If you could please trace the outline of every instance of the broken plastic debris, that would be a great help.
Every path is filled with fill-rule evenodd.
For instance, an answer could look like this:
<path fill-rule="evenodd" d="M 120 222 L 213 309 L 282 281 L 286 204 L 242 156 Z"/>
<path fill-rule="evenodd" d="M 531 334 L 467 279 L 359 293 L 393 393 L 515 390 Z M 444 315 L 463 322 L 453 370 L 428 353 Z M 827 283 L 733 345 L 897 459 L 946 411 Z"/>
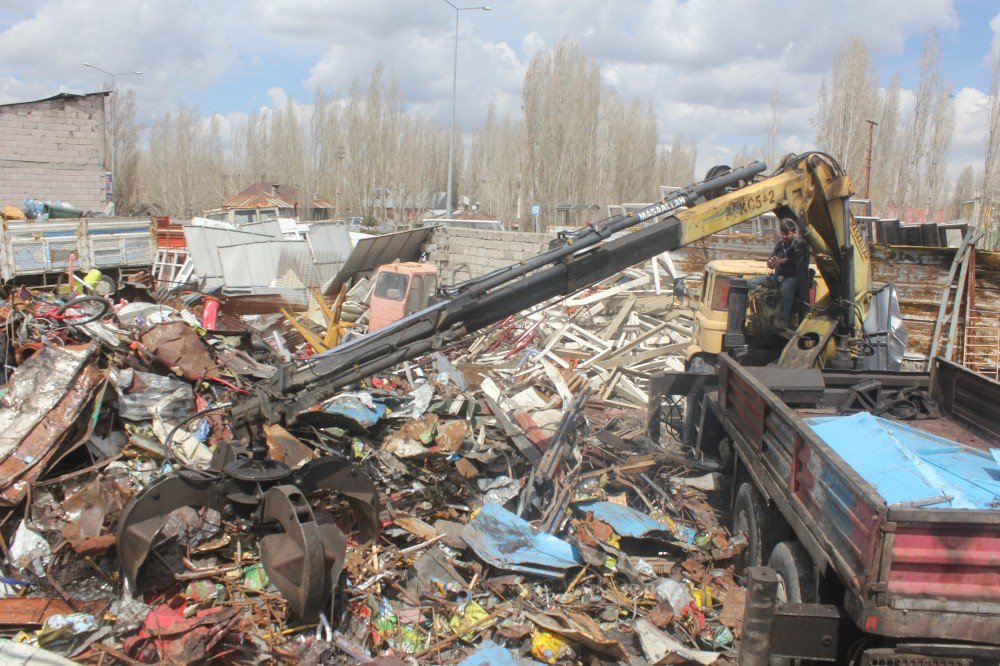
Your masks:
<path fill-rule="evenodd" d="M 485 491 L 484 502 L 503 506 L 504 505 L 519 494 L 521 487 L 521 481 L 513 479 L 506 475 L 501 475 L 494 479 L 478 479 L 477 485 L 481 491 Z"/>
<path fill-rule="evenodd" d="M 657 597 L 662 600 L 667 600 L 676 615 L 680 616 L 684 608 L 695 600 L 687 584 L 677 581 L 673 579 L 667 578 L 658 583 L 655 589 Z"/>
<path fill-rule="evenodd" d="M 452 616 L 449 622 L 450 628 L 457 634 L 461 634 L 464 640 L 471 640 L 475 636 L 473 629 L 483 629 L 493 622 L 485 622 L 490 615 L 481 605 L 474 601 L 465 604 L 460 611 Z"/>
<path fill-rule="evenodd" d="M 552 664 L 559 660 L 574 658 L 576 653 L 571 643 L 557 634 L 541 630 L 535 633 L 532 638 L 531 649 L 532 655 L 548 664 Z"/>
<path fill-rule="evenodd" d="M 640 618 L 634 622 L 633 627 L 638 635 L 644 653 L 651 666 L 657 666 L 661 664 L 681 664 L 691 662 L 705 665 L 714 663 L 721 655 L 717 653 L 690 649 L 656 627 L 646 619 Z"/>
<path fill-rule="evenodd" d="M 424 383 L 411 392 L 412 401 L 407 405 L 400 409 L 390 413 L 388 418 L 395 419 L 414 419 L 418 418 L 426 412 L 434 396 L 434 387 L 429 383 Z"/>
<path fill-rule="evenodd" d="M 16 567 L 21 570 L 32 570 L 38 577 L 42 578 L 46 576 L 45 568 L 51 558 L 51 548 L 47 541 L 40 535 L 27 527 L 26 521 L 22 521 L 16 531 L 10 547 L 10 557 Z"/>

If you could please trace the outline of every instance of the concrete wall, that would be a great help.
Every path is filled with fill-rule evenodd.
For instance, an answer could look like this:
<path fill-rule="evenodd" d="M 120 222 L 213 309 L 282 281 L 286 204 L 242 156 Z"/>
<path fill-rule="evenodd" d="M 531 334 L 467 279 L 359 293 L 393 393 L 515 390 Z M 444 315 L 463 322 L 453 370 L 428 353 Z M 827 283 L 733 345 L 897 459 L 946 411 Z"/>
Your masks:
<path fill-rule="evenodd" d="M 555 233 L 534 233 L 486 231 L 456 228 L 438 227 L 434 231 L 425 247 L 430 261 L 436 263 L 443 284 L 452 285 L 529 258 L 547 249 L 549 242 L 555 238 Z"/>
<path fill-rule="evenodd" d="M 66 95 L 46 100 L 0 106 L 0 206 L 11 205 L 21 207 L 26 196 L 41 200 L 59 200 L 84 210 L 103 211 L 105 206 L 105 152 L 104 148 L 105 98 L 103 94 Z"/>

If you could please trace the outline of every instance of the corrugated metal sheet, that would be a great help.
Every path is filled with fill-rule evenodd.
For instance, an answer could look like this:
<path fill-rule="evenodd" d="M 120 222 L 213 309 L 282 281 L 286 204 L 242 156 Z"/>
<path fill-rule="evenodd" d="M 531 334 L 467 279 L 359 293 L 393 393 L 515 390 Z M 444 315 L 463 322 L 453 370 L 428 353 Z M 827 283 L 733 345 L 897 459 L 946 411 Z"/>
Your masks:
<path fill-rule="evenodd" d="M 238 245 L 242 243 L 265 241 L 276 237 L 280 238 L 280 228 L 277 236 L 267 233 L 253 233 L 248 231 L 224 229 L 194 225 L 185 225 L 183 229 L 185 238 L 197 276 L 205 280 L 207 289 L 224 285 L 222 262 L 219 255 L 219 247 L 224 246 Z M 253 225 L 255 229 L 259 227 L 266 231 L 271 228 L 263 225 Z M 277 224 L 272 225 L 277 230 Z"/>
<path fill-rule="evenodd" d="M 295 254 L 304 254 L 308 257 L 309 251 L 307 241 L 277 241 L 269 240 L 228 246 L 219 246 L 218 251 L 222 268 L 222 277 L 226 288 L 241 289 L 269 286 L 276 280 L 279 261 L 282 253 Z"/>
<path fill-rule="evenodd" d="M 342 285 L 347 282 L 360 272 L 370 270 L 397 259 L 401 261 L 418 261 L 422 253 L 422 248 L 433 228 L 423 228 L 414 230 L 376 236 L 359 240 L 356 246 L 337 275 L 326 287 L 325 294 L 329 296 L 336 294 Z"/>

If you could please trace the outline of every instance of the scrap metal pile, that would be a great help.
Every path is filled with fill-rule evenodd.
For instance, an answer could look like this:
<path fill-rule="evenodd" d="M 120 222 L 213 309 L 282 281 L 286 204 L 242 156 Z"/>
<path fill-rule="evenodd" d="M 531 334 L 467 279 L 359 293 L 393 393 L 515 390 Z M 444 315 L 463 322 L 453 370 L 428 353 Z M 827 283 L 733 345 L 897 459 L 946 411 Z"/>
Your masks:
<path fill-rule="evenodd" d="M 745 598 L 733 572 L 746 540 L 720 526 L 717 467 L 684 454 L 676 443 L 653 444 L 646 436 L 647 379 L 655 369 L 679 368 L 690 337 L 690 311 L 659 287 L 659 275 L 630 269 L 584 292 L 490 326 L 462 343 L 366 378 L 305 413 L 291 426 L 266 426 L 267 456 L 294 469 L 309 469 L 310 461 L 353 462 L 374 484 L 378 497 L 364 504 L 329 491 L 287 499 L 293 510 L 311 511 L 325 547 L 336 533 L 346 541 L 342 560 L 325 562 L 336 588 L 328 605 L 293 560 L 280 567 L 261 551 L 287 546 L 242 514 L 200 506 L 173 510 L 151 540 L 146 561 L 122 561 L 120 519 L 133 499 L 170 475 L 205 476 L 222 444 L 233 439 L 226 408 L 255 393 L 287 353 L 300 359 L 313 353 L 300 329 L 279 316 L 224 317 L 208 326 L 203 302 L 190 295 L 167 304 L 123 299 L 88 323 L 59 298 L 16 288 L 3 298 L 5 386 L 0 409 L 0 494 L 3 559 L 0 586 L 0 654 L 91 663 L 522 663 L 734 663 Z M 375 508 L 376 536 L 364 533 L 365 506 Z"/>

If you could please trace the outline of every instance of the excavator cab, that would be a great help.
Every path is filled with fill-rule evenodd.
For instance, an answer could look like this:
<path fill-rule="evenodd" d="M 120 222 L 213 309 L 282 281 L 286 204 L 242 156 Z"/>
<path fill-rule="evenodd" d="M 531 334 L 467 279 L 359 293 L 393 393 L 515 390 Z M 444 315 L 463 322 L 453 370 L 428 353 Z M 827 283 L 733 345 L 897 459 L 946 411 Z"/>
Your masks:
<path fill-rule="evenodd" d="M 706 265 L 700 295 L 696 305 L 692 344 L 686 349 L 686 364 L 690 369 L 699 366 L 714 368 L 716 356 L 724 350 L 727 331 L 739 330 L 762 356 L 759 360 L 765 363 L 777 356 L 786 341 L 775 334 L 780 300 L 776 286 L 766 283 L 748 292 L 746 308 L 736 315 L 743 320 L 736 326 L 730 325 L 731 293 L 738 280 L 748 280 L 771 272 L 764 261 L 724 259 L 711 261 Z M 815 264 L 809 267 L 808 303 L 813 304 L 828 293 L 824 280 L 817 280 Z"/>

